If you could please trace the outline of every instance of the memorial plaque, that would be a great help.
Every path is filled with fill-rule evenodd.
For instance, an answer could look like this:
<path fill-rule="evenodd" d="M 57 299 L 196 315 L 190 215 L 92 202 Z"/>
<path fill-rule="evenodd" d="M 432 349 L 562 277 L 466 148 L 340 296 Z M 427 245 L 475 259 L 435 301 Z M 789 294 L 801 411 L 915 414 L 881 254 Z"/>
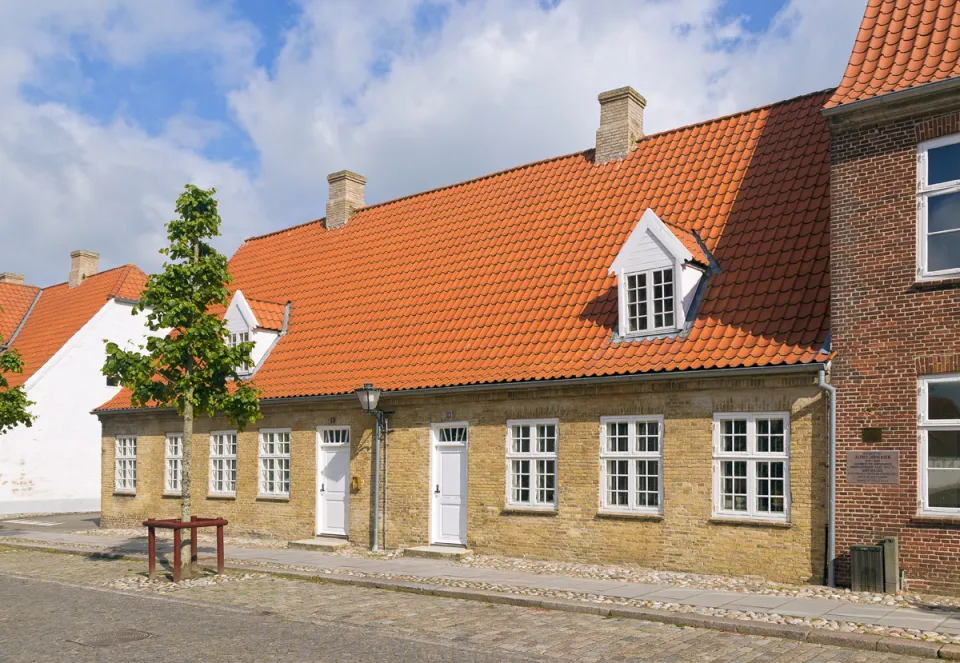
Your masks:
<path fill-rule="evenodd" d="M 847 453 L 846 482 L 852 484 L 890 484 L 895 485 L 899 484 L 899 451 L 891 450 L 889 451 L 851 451 Z"/>

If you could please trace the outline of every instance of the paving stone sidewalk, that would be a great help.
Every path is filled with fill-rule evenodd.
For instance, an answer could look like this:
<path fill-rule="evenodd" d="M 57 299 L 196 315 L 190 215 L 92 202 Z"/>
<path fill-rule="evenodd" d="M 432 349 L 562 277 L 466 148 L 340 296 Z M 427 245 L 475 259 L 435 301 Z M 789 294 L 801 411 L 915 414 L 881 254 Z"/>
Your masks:
<path fill-rule="evenodd" d="M 899 607 L 820 598 L 803 598 L 681 588 L 665 585 L 631 583 L 623 581 L 575 578 L 467 567 L 445 560 L 398 557 L 389 559 L 376 559 L 329 554 L 310 550 L 288 549 L 262 549 L 227 545 L 226 552 L 227 559 L 258 565 L 314 569 L 321 574 L 330 572 L 411 578 L 420 580 L 478 582 L 501 586 L 589 594 L 616 599 L 634 599 L 710 609 L 717 608 L 798 618 L 810 618 L 897 628 L 916 631 L 960 635 L 960 610 L 938 606 Z M 146 540 L 41 531 L 0 529 L 0 539 L 27 539 L 56 545 L 81 546 L 112 553 L 141 554 L 146 551 Z M 201 557 L 215 555 L 215 547 L 200 545 Z M 158 550 L 166 555 L 170 549 L 170 543 L 158 538 Z"/>

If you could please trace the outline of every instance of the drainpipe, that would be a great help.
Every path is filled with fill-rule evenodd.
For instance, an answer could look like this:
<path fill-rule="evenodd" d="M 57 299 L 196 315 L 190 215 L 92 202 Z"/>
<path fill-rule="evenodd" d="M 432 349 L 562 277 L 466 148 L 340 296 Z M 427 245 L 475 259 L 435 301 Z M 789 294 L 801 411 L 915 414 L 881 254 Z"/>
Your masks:
<path fill-rule="evenodd" d="M 374 502 L 373 525 L 373 530 L 374 536 L 373 543 L 371 548 L 372 552 L 377 552 L 379 549 L 380 489 L 380 446 L 381 430 L 383 418 L 383 413 L 376 411 L 375 416 L 376 421 L 375 425 L 373 457 L 374 471 L 374 485 L 373 498 Z"/>
<path fill-rule="evenodd" d="M 828 524 L 826 557 L 827 567 L 827 586 L 836 587 L 835 572 L 835 563 L 836 489 L 836 388 L 826 381 L 826 372 L 829 367 L 829 362 L 826 367 L 821 367 L 818 376 L 818 386 L 825 391 L 828 397 L 829 420 L 828 425 L 829 457 L 828 500 Z"/>
<path fill-rule="evenodd" d="M 389 449 L 389 419 L 385 416 L 384 421 L 383 434 L 384 438 L 383 443 L 383 454 L 384 458 L 383 477 L 384 482 L 383 491 L 383 549 L 387 550 L 387 529 L 388 483 L 388 471 L 389 465 L 388 461 Z"/>

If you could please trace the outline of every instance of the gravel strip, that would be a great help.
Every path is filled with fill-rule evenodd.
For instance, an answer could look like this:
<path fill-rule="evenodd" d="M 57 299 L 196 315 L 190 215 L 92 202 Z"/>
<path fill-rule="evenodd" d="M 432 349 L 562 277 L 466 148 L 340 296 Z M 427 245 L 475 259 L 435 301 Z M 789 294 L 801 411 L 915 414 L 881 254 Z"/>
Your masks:
<path fill-rule="evenodd" d="M 141 575 L 113 580 L 102 585 L 115 589 L 164 594 L 197 587 L 204 587 L 269 577 L 264 574 L 252 573 L 230 574 L 219 575 L 205 572 L 202 577 L 185 579 L 177 584 L 163 577 L 159 577 L 152 580 L 145 576 Z"/>

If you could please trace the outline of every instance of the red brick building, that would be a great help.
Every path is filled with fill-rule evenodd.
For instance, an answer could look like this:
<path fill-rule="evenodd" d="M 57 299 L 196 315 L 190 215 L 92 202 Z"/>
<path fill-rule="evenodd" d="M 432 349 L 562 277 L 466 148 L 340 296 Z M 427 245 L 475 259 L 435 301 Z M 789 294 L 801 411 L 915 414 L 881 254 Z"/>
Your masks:
<path fill-rule="evenodd" d="M 832 383 L 837 388 L 836 568 L 839 585 L 850 582 L 850 545 L 876 544 L 885 537 L 898 537 L 901 570 L 910 589 L 960 592 L 960 60 L 960 5 L 954 0 L 870 0 L 844 79 L 823 110 L 831 125 L 831 272 Z"/>

